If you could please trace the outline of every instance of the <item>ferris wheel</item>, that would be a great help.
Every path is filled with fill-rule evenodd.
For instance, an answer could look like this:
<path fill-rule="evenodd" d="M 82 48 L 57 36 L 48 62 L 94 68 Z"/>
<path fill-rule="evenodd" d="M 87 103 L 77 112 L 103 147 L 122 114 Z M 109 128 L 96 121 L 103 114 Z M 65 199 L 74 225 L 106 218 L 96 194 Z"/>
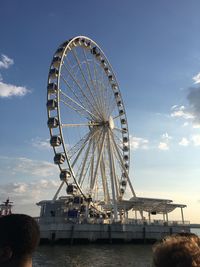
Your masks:
<path fill-rule="evenodd" d="M 133 197 L 135 194 L 129 178 L 130 148 L 128 126 L 125 108 L 116 78 L 113 72 L 111 65 L 101 49 L 96 43 L 87 37 L 83 36 L 78 36 L 61 44 L 56 51 L 51 62 L 48 79 L 47 96 L 48 125 L 50 132 L 50 143 L 53 148 L 55 154 L 54 159 L 54 163 L 58 165 L 60 169 L 60 174 L 61 184 L 56 194 L 55 198 L 65 183 L 66 185 L 67 194 L 80 195 L 85 199 L 90 199 L 94 205 L 98 205 L 111 206 L 116 216 L 118 202 L 125 198 L 128 188 Z"/>

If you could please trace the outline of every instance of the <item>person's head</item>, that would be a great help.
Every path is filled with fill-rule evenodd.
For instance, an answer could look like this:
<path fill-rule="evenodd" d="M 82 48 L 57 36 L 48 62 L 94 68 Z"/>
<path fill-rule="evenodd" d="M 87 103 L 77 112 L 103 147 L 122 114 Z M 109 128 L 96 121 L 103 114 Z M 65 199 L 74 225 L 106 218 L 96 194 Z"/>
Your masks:
<path fill-rule="evenodd" d="M 12 215 L 5 216 L 0 218 L 0 266 L 14 266 L 16 267 L 25 265 L 24 263 L 28 262 L 31 263 L 32 258 L 32 254 L 36 248 L 39 242 L 40 235 L 39 234 L 39 228 L 37 222 L 31 217 L 27 215 L 19 214 L 10 214 Z"/>
<path fill-rule="evenodd" d="M 165 238 L 163 241 L 158 243 L 153 246 L 153 261 L 154 267 L 196 267 L 200 266 L 200 244 L 199 239 L 196 235 L 192 234 L 176 234 L 178 235 L 173 235 Z"/>

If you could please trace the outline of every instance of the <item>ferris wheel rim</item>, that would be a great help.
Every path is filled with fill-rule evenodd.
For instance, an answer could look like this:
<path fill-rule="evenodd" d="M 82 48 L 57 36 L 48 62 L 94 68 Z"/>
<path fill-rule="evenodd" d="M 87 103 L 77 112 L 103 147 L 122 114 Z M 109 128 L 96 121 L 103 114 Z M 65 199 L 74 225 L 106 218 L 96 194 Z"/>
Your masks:
<path fill-rule="evenodd" d="M 85 36 L 78 36 L 73 38 L 63 43 L 67 45 L 64 47 L 63 45 L 59 46 L 64 48 L 62 54 L 59 67 L 58 68 L 58 74 L 56 80 L 58 89 L 57 94 L 57 105 L 58 103 L 57 110 L 58 126 L 59 128 L 62 145 L 66 159 L 67 162 L 69 167 L 69 171 L 71 172 L 73 179 L 75 183 L 78 187 L 81 194 L 86 198 L 86 196 L 78 182 L 73 171 L 73 167 L 71 165 L 65 145 L 65 140 L 63 134 L 63 127 L 64 125 L 62 123 L 59 105 L 60 103 L 60 88 L 59 90 L 60 85 L 60 81 L 61 69 L 62 65 L 61 63 L 66 55 L 67 49 L 69 49 L 70 45 L 76 41 L 77 39 L 78 41 L 82 39 L 91 42 L 97 47 L 103 56 L 106 61 L 107 65 L 108 65 L 114 79 L 117 89 L 117 91 L 120 95 L 120 100 L 121 100 L 124 112 L 123 117 L 125 118 L 126 124 L 126 134 L 128 137 L 128 148 L 128 157 L 130 162 L 130 147 L 129 138 L 128 125 L 126 113 L 125 108 L 122 97 L 117 80 L 112 67 L 110 63 L 102 50 L 98 45 L 98 44 L 91 39 Z M 52 118 L 51 117 L 49 110 L 48 111 L 48 119 Z M 50 133 L 51 137 L 53 136 L 52 129 L 50 129 Z M 59 167 L 62 172 L 62 169 L 61 164 L 58 164 Z M 49 73 L 52 68 L 52 64 L 51 62 Z M 56 155 L 56 150 L 53 146 L 54 152 Z M 129 171 L 129 167 L 126 171 L 127 175 Z M 49 83 L 50 77 L 48 77 L 48 85 Z M 47 99 L 50 99 L 48 98 L 49 96 L 47 92 L 47 94 Z M 123 128 L 121 122 L 121 129 Z M 56 53 L 55 53 L 53 58 L 55 57 Z M 109 120 L 113 120 L 113 117 L 112 119 Z"/>

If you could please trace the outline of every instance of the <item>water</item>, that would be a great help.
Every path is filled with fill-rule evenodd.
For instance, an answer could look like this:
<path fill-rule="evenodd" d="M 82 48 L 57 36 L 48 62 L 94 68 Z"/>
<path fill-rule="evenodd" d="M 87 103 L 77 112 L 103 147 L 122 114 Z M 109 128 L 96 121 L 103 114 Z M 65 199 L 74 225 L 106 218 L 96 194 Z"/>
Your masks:
<path fill-rule="evenodd" d="M 195 228 L 191 228 L 191 232 L 194 233 L 200 237 L 200 229 Z"/>
<path fill-rule="evenodd" d="M 34 255 L 33 260 L 33 267 L 85 267 L 151 267 L 152 254 L 151 251 L 151 245 L 143 245 L 125 244 L 121 245 L 117 244 L 111 245 L 106 244 L 104 245 L 76 245 L 72 246 L 66 245 L 53 246 L 47 245 L 43 245 L 39 247 Z"/>
<path fill-rule="evenodd" d="M 121 244 L 107 245 L 109 244 L 102 245 L 88 244 L 86 245 L 76 245 L 72 246 L 66 245 L 53 246 L 47 245 L 43 245 L 39 247 L 34 255 L 33 260 L 33 267 L 151 267 L 152 257 L 152 246 L 150 245 Z M 200 229 L 191 229 L 191 232 L 193 232 L 200 236 Z"/>

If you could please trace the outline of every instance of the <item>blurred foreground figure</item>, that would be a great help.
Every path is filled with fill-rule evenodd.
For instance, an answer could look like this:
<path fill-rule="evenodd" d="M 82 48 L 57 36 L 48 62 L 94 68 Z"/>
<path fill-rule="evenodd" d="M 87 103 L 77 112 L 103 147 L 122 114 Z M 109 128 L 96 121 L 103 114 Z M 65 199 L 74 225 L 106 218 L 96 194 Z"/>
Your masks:
<path fill-rule="evenodd" d="M 40 235 L 39 234 L 39 228 L 37 222 L 31 217 L 27 215 L 19 214 L 11 214 L 11 215 L 0 217 L 0 267 L 32 267 L 32 254 L 35 250 L 39 242 Z"/>
<path fill-rule="evenodd" d="M 154 245 L 153 248 L 153 259 L 154 267 L 200 267 L 200 239 L 194 234 L 184 233 L 180 233 L 182 234 L 173 235 L 166 238 L 161 242 Z"/>

